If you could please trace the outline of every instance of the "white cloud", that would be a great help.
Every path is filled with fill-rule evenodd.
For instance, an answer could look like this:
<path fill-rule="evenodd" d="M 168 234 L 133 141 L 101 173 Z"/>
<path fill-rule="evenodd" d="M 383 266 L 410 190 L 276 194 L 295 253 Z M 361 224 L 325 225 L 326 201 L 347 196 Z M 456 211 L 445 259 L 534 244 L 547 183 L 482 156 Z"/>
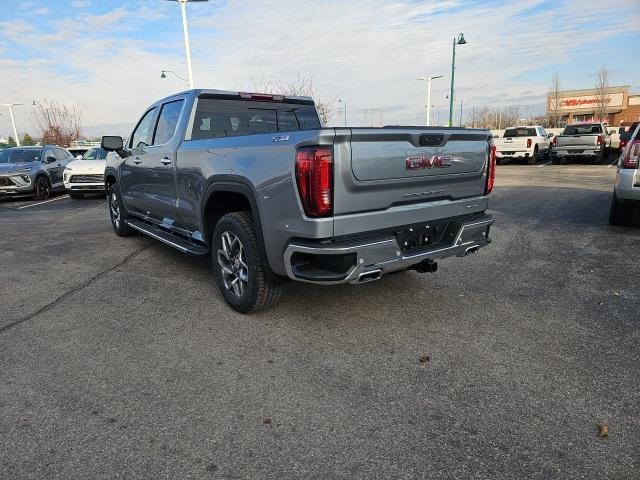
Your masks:
<path fill-rule="evenodd" d="M 75 8 L 83 8 L 87 7 L 91 5 L 91 2 L 88 0 L 74 0 L 70 2 L 71 6 Z"/>
<path fill-rule="evenodd" d="M 299 73 L 313 77 L 320 97 L 347 99 L 350 124 L 362 124 L 364 108 L 383 108 L 383 123 L 417 123 L 424 120 L 425 86 L 415 78 L 427 75 L 445 75 L 433 83 L 432 102 L 440 107 L 441 122 L 446 120 L 452 37 L 462 30 L 469 43 L 458 49 L 456 76 L 457 94 L 465 105 L 522 102 L 542 104 L 548 81 L 531 79 L 553 63 L 564 80 L 573 74 L 562 66 L 580 55 L 593 61 L 593 71 L 605 62 L 620 75 L 620 83 L 632 82 L 637 69 L 617 56 L 602 60 L 596 53 L 612 34 L 626 31 L 638 37 L 640 14 L 631 3 L 604 4 L 595 0 L 571 0 L 543 10 L 537 0 L 513 2 L 490 8 L 457 0 L 423 4 L 410 0 L 361 0 L 316 2 L 299 0 L 282 0 L 276 3 L 254 0 L 221 4 L 197 3 L 188 6 L 196 86 L 247 90 L 252 76 L 261 74 L 286 78 Z M 34 26 L 22 20 L 0 23 L 0 37 L 8 50 L 26 45 L 37 50 L 39 61 L 21 62 L 0 59 L 3 76 L 3 96 L 30 106 L 32 98 L 52 98 L 81 107 L 85 125 L 131 124 L 148 104 L 170 93 L 184 89 L 184 83 L 172 77 L 159 79 L 162 68 L 185 74 L 180 13 L 174 4 L 155 2 L 131 3 L 102 14 L 81 13 L 52 23 L 54 30 L 35 34 Z M 162 23 L 162 40 L 144 41 L 142 33 L 157 27 L 150 21 L 164 19 L 169 14 L 169 23 Z M 28 126 L 28 106 L 17 116 L 24 129 Z M 0 119 L 0 135 L 8 130 L 4 114 Z M 589 87 L 593 80 L 585 77 L 584 84 L 565 87 Z"/>
<path fill-rule="evenodd" d="M 45 7 L 40 7 L 42 8 L 38 8 L 30 12 L 29 15 L 45 15 L 49 13 L 50 11 L 49 9 Z"/>

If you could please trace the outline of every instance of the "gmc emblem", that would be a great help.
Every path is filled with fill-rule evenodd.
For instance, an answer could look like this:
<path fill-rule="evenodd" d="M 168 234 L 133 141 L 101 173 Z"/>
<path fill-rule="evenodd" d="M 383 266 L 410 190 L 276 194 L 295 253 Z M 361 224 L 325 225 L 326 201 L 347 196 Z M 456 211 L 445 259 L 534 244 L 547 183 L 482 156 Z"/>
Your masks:
<path fill-rule="evenodd" d="M 413 170 L 437 168 L 448 168 L 452 165 L 451 160 L 452 160 L 451 156 L 436 155 L 431 157 L 427 156 L 414 156 L 406 158 L 406 170 Z"/>

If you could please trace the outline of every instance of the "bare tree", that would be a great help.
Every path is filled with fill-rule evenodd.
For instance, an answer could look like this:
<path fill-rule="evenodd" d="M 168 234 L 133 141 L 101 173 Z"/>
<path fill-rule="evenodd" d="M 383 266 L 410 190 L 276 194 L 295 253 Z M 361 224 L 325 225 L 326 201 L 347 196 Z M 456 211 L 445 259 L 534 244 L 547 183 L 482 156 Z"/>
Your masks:
<path fill-rule="evenodd" d="M 43 144 L 52 144 L 67 147 L 75 140 L 80 137 L 81 125 L 81 112 L 74 106 L 68 106 L 61 104 L 54 100 L 49 100 L 45 99 L 42 101 L 35 101 L 32 113 L 32 118 L 41 135 Z"/>
<path fill-rule="evenodd" d="M 250 82 L 250 89 L 255 92 L 297 96 L 308 96 L 314 99 L 316 108 L 324 124 L 326 124 L 332 115 L 335 108 L 336 98 L 329 99 L 325 98 L 318 98 L 316 94 L 316 90 L 314 86 L 313 77 L 298 73 L 294 77 L 284 80 L 267 76 L 262 73 L 258 76 L 252 76 Z"/>
<path fill-rule="evenodd" d="M 551 78 L 550 90 L 548 94 L 549 97 L 548 102 L 548 107 L 547 111 L 548 117 L 547 123 L 554 128 L 557 128 L 559 122 L 560 100 L 561 83 L 560 78 L 557 71 Z"/>
<path fill-rule="evenodd" d="M 490 108 L 487 106 L 473 106 L 470 111 L 467 115 L 467 121 L 465 122 L 467 125 L 471 125 L 471 128 L 495 128 L 495 115 L 491 115 Z"/>
<path fill-rule="evenodd" d="M 607 112 L 607 107 L 610 100 L 609 97 L 609 73 L 607 68 L 603 65 L 598 71 L 596 75 L 596 81 L 595 85 L 596 95 L 596 120 L 601 121 L 605 121 L 605 116 Z"/>

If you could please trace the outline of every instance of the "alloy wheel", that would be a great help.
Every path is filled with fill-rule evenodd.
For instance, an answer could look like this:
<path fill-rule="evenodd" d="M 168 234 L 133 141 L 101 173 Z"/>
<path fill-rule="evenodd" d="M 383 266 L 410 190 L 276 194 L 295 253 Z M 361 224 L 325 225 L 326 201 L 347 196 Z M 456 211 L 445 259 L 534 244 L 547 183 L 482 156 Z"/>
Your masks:
<path fill-rule="evenodd" d="M 239 238 L 233 232 L 225 231 L 221 237 L 222 247 L 217 250 L 217 259 L 222 271 L 222 277 L 225 288 L 231 293 L 237 297 L 242 297 L 247 288 L 249 269 L 246 260 L 244 248 Z"/>
<path fill-rule="evenodd" d="M 119 228 L 121 219 L 120 214 L 120 210 L 118 202 L 116 193 L 112 192 L 109 198 L 109 205 L 111 217 L 113 223 L 116 228 Z"/>
<path fill-rule="evenodd" d="M 38 180 L 37 187 L 37 191 L 42 199 L 46 199 L 49 198 L 50 194 L 50 190 L 48 182 L 45 177 L 40 177 Z"/>

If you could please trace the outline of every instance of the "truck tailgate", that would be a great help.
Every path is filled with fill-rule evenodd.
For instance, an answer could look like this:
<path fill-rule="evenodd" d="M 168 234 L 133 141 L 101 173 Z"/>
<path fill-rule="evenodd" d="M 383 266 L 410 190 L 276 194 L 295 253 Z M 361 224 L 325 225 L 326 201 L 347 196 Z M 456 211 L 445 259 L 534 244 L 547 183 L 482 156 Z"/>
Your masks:
<path fill-rule="evenodd" d="M 557 137 L 556 144 L 557 147 L 595 147 L 597 144 L 598 135 L 579 135 L 571 136 L 561 135 Z"/>
<path fill-rule="evenodd" d="M 527 150 L 527 137 L 515 138 L 507 137 L 505 138 L 495 138 L 493 141 L 496 147 L 497 152 L 510 152 L 523 151 Z"/>
<path fill-rule="evenodd" d="M 334 235 L 348 234 L 351 229 L 349 225 L 351 215 L 359 217 L 355 224 L 361 229 L 365 212 L 373 212 L 368 230 L 401 224 L 408 219 L 427 220 L 449 216 L 454 212 L 462 214 L 485 210 L 487 204 L 476 200 L 485 193 L 486 173 L 490 133 L 485 130 L 395 127 L 385 128 L 336 129 L 334 149 L 336 153 L 334 200 Z M 466 203 L 474 204 L 473 208 L 466 207 Z M 451 209 L 452 204 L 461 207 Z M 468 202 L 463 199 L 474 199 Z"/>

